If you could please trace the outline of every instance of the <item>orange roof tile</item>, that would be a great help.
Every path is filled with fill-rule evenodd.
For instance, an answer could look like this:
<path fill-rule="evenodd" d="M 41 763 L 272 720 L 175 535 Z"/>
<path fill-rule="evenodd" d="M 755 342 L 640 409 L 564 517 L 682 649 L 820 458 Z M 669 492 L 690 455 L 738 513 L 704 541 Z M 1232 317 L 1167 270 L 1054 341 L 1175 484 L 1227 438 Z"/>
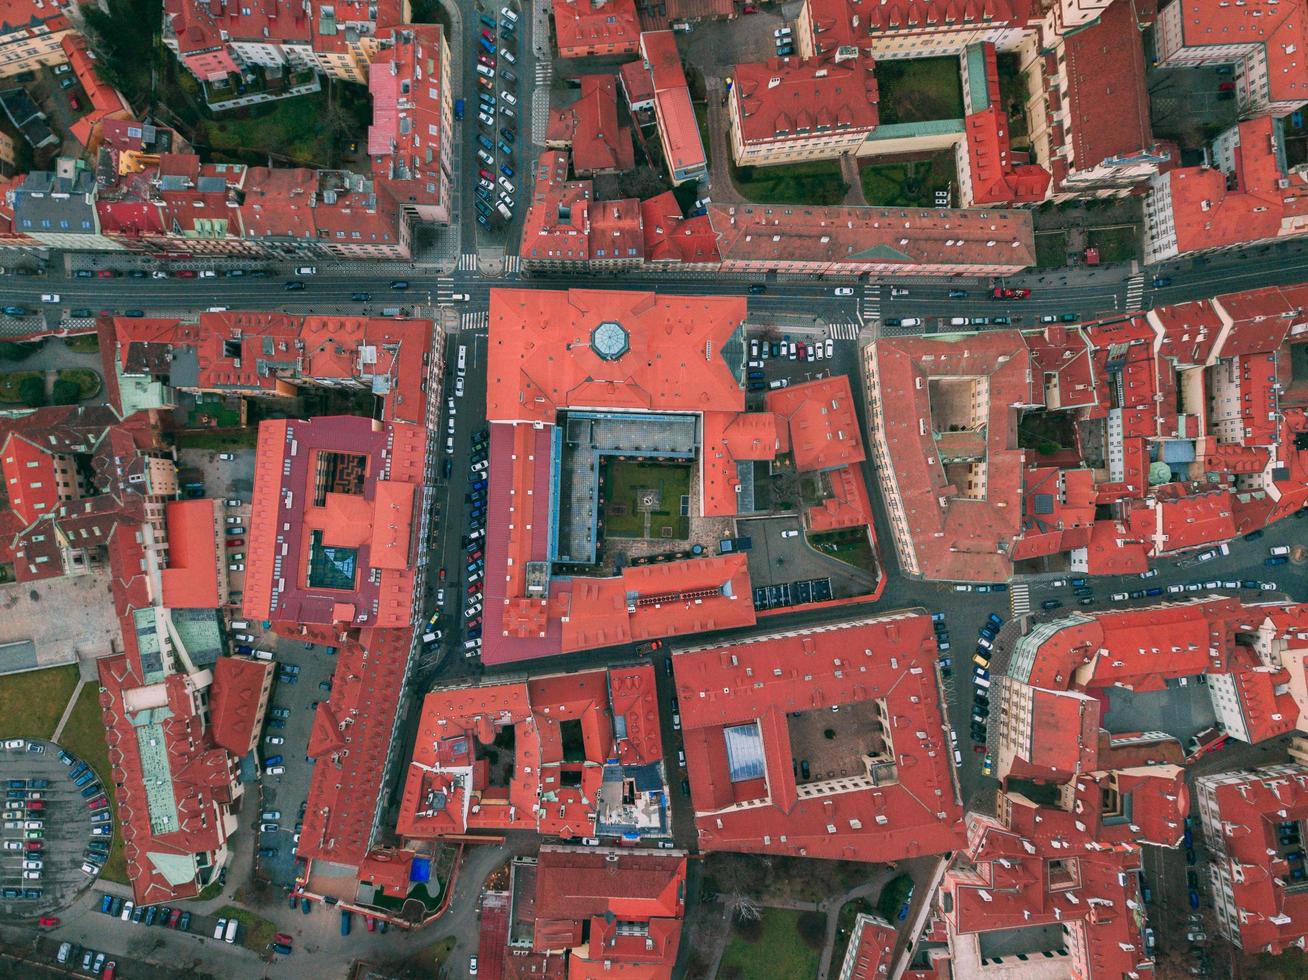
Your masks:
<path fill-rule="evenodd" d="M 163 604 L 169 608 L 182 609 L 189 608 L 210 609 L 220 606 L 219 581 L 219 564 L 226 560 L 218 545 L 218 501 L 209 499 L 182 500 L 165 503 L 165 521 L 167 529 L 168 547 L 167 567 L 161 571 Z"/>
<path fill-rule="evenodd" d="M 764 403 L 769 411 L 785 419 L 788 427 L 790 448 L 798 473 L 825 470 L 860 462 L 865 458 L 848 375 L 839 374 L 767 392 Z"/>

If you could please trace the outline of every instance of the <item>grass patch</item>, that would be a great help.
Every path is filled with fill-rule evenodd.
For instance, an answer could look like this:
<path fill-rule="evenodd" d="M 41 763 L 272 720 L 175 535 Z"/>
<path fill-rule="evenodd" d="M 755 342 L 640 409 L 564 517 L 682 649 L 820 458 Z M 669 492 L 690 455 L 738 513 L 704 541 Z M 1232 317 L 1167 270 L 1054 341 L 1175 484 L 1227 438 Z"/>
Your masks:
<path fill-rule="evenodd" d="M 609 537 L 667 540 L 686 540 L 689 535 L 689 517 L 683 513 L 682 499 L 690 494 L 691 469 L 689 465 L 610 460 L 603 465 L 604 482 L 603 492 L 604 534 Z M 651 492 L 659 494 L 649 514 L 640 508 L 642 500 Z"/>
<path fill-rule="evenodd" d="M 877 61 L 875 71 L 879 94 L 878 110 L 881 125 L 955 119 L 961 119 L 964 114 L 959 62 L 956 56 L 918 59 Z"/>
<path fill-rule="evenodd" d="M 77 684 L 78 670 L 76 664 L 8 675 L 0 679 L 0 738 L 6 739 L 19 737 L 49 739 L 52 735 L 60 717 Z"/>
<path fill-rule="evenodd" d="M 185 430 L 176 434 L 176 444 L 179 449 L 220 450 L 251 448 L 256 445 L 258 434 L 256 428 L 209 430 Z"/>
<path fill-rule="evenodd" d="M 861 570 L 873 571 L 875 565 L 873 552 L 864 528 L 851 528 L 817 534 L 808 534 L 807 539 L 810 546 L 823 553 Z"/>
<path fill-rule="evenodd" d="M 1067 264 L 1067 234 L 1063 231 L 1041 231 L 1035 233 L 1036 264 L 1038 268 L 1046 269 L 1051 268 L 1065 268 Z"/>
<path fill-rule="evenodd" d="M 868 204 L 873 206 L 934 207 L 936 191 L 949 192 L 952 205 L 956 167 L 954 154 L 950 151 L 944 151 L 921 160 L 873 165 L 862 168 L 860 175 L 863 192 Z"/>
<path fill-rule="evenodd" d="M 59 744 L 94 769 L 101 783 L 108 788 L 113 785 L 112 772 L 108 757 L 103 718 L 99 702 L 99 689 L 97 684 L 91 683 L 84 687 L 62 733 Z M 128 883 L 128 878 L 115 794 L 107 792 L 114 832 L 108 858 L 101 872 L 101 878 L 120 883 Z"/>
<path fill-rule="evenodd" d="M 187 415 L 186 422 L 187 427 L 204 428 L 211 426 L 219 429 L 240 428 L 243 421 L 242 413 L 239 408 L 230 406 L 224 398 L 208 396 L 199 398 Z"/>
<path fill-rule="evenodd" d="M 64 345 L 71 351 L 78 353 L 95 353 L 99 351 L 99 339 L 97 333 L 92 332 L 63 338 Z"/>
<path fill-rule="evenodd" d="M 1125 263 L 1139 258 L 1140 239 L 1138 229 L 1131 227 L 1114 227 L 1110 228 L 1088 228 L 1086 234 L 1087 247 L 1099 249 L 1100 263 Z"/>
<path fill-rule="evenodd" d="M 273 922 L 253 912 L 227 904 L 213 913 L 216 917 L 229 919 L 234 918 L 240 923 L 238 938 L 243 945 L 252 950 L 263 952 L 272 941 L 277 929 Z"/>
<path fill-rule="evenodd" d="M 807 978 L 816 976 L 820 958 L 818 952 L 799 940 L 799 925 L 802 912 L 796 910 L 768 908 L 763 911 L 761 921 L 752 925 L 739 923 L 723 955 L 719 972 L 719 978 L 733 977 L 742 980 L 774 980 L 779 977 L 792 978 Z"/>
<path fill-rule="evenodd" d="M 838 161 L 824 160 L 775 167 L 732 167 L 732 179 L 738 190 L 747 199 L 757 204 L 836 205 L 843 201 L 849 188 L 843 179 Z"/>
<path fill-rule="evenodd" d="M 59 396 L 60 386 L 67 387 L 71 396 L 75 387 L 75 396 L 70 401 L 80 401 L 88 399 L 98 394 L 102 387 L 100 375 L 93 370 L 77 368 L 59 370 L 56 375 L 55 386 L 55 404 L 67 404 L 72 402 L 62 400 Z"/>
<path fill-rule="evenodd" d="M 370 104 L 365 86 L 324 81 L 323 91 L 221 113 L 218 118 L 200 120 L 197 124 L 197 142 L 225 158 L 253 164 L 263 163 L 269 155 L 279 164 L 330 168 L 337 164 L 336 144 L 346 137 L 358 139 L 371 120 Z"/>
<path fill-rule="evenodd" d="M 30 379 L 39 379 L 44 383 L 44 372 L 24 371 L 16 371 L 0 374 L 0 402 L 11 403 L 25 402 L 26 398 L 26 393 L 23 388 L 24 382 Z"/>

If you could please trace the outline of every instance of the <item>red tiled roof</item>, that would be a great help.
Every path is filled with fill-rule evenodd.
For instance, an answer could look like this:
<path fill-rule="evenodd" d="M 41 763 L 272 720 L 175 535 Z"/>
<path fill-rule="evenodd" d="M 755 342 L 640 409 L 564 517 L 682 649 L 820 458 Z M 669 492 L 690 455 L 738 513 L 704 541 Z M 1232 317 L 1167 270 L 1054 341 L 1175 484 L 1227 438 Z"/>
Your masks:
<path fill-rule="evenodd" d="M 712 204 L 708 208 L 723 259 L 723 271 L 739 271 L 788 265 L 805 271 L 876 270 L 915 269 L 949 271 L 964 269 L 1019 270 L 1035 263 L 1031 211 L 963 210 L 936 209 L 908 211 L 871 207 L 813 207 L 786 209 L 754 205 L 731 206 Z"/>
<path fill-rule="evenodd" d="M 968 813 L 966 859 L 948 869 L 942 887 L 947 897 L 947 920 L 956 957 L 963 948 L 963 937 L 976 933 L 1050 925 L 1074 936 L 1067 944 L 1072 958 L 1068 969 L 1076 975 L 1096 980 L 1134 975 L 1148 960 L 1142 935 L 1143 917 L 1133 911 L 1143 906 L 1136 873 L 1141 861 L 1138 844 L 1107 846 L 1093 837 L 1077 815 L 1035 804 L 1016 792 L 1007 792 L 998 807 L 1002 820 L 976 813 Z"/>
<path fill-rule="evenodd" d="M 337 622 L 374 628 L 406 628 L 411 621 L 415 571 L 414 511 L 426 461 L 426 433 L 423 427 L 400 422 L 382 423 L 355 416 L 322 416 L 308 421 L 270 420 L 261 423 L 256 458 L 244 600 L 244 611 L 253 618 L 325 624 Z M 315 539 L 322 549 L 346 549 L 338 555 L 351 566 L 352 583 L 346 586 L 312 581 L 310 571 Z M 335 465 L 344 471 L 340 487 L 319 483 L 331 477 Z"/>
<path fill-rule="evenodd" d="M 255 748 L 263 719 L 263 710 L 271 683 L 273 663 L 225 656 L 219 658 L 214 667 L 214 681 L 210 701 L 211 726 L 214 742 L 237 757 L 244 756 Z"/>
<path fill-rule="evenodd" d="M 22 434 L 9 432 L 0 446 L 0 472 L 4 480 L 4 491 L 10 509 L 26 526 L 54 511 L 60 500 L 60 496 L 54 455 Z"/>
<path fill-rule="evenodd" d="M 808 141 L 827 133 L 870 132 L 878 126 L 878 91 L 871 58 L 831 63 L 820 59 L 774 58 L 761 62 L 736 65 L 733 93 L 741 136 L 745 144 L 769 143 L 779 140 Z"/>
<path fill-rule="evenodd" d="M 595 0 L 560 0 L 552 5 L 555 27 L 556 41 L 560 56 L 564 58 L 580 57 L 595 52 L 631 52 L 637 50 L 639 22 L 634 0 L 606 0 L 602 3 Z"/>
<path fill-rule="evenodd" d="M 641 202 L 642 223 L 645 240 L 645 254 L 647 262 L 667 261 L 688 264 L 706 263 L 715 264 L 721 261 L 715 232 L 707 214 L 686 219 L 672 191 L 667 192 Z"/>
<path fill-rule="evenodd" d="M 867 44 L 870 37 L 896 31 L 908 35 L 933 30 L 959 29 L 967 27 L 998 31 L 1004 27 L 1026 27 L 1030 13 L 1030 5 L 1024 0 L 984 0 L 944 7 L 927 0 L 900 0 L 869 6 L 856 0 L 808 0 L 807 4 L 814 33 L 815 48 L 821 52 L 833 52 L 838 46 Z"/>
<path fill-rule="evenodd" d="M 588 176 L 599 173 L 628 171 L 634 167 L 634 151 L 630 127 L 619 125 L 617 113 L 617 82 L 613 74 L 594 74 L 580 76 L 581 94 L 577 101 L 568 106 L 552 111 L 547 140 L 551 145 L 556 141 L 571 148 L 574 172 L 579 176 Z"/>
<path fill-rule="evenodd" d="M 678 411 L 743 410 L 745 394 L 722 356 L 722 349 L 744 321 L 745 305 L 742 297 L 675 297 L 647 292 L 571 289 L 566 291 L 499 289 L 492 292 L 489 330 L 487 419 L 553 422 L 557 411 L 570 407 Z M 625 330 L 629 350 L 613 361 L 598 357 L 591 345 L 594 329 L 605 323 L 617 323 Z"/>
<path fill-rule="evenodd" d="M 330 696 L 318 705 L 307 753 L 315 758 L 302 834 L 295 853 L 310 859 L 358 867 L 368 857 L 386 762 L 389 752 L 413 638 L 411 629 L 366 629 L 338 646 Z"/>
<path fill-rule="evenodd" d="M 764 402 L 767 410 L 785 419 L 788 427 L 790 448 L 798 473 L 826 470 L 862 461 L 865 457 L 848 376 L 840 374 L 769 391 Z"/>
<path fill-rule="evenodd" d="M 1273 119 L 1267 115 L 1239 123 L 1239 139 L 1234 151 L 1234 183 L 1228 186 L 1227 175 L 1220 170 L 1201 166 L 1172 169 L 1166 176 L 1177 250 L 1184 252 L 1270 238 L 1308 228 L 1308 181 L 1300 173 L 1282 174 L 1273 145 Z M 1288 186 L 1280 187 L 1280 181 L 1288 179 Z"/>
<path fill-rule="evenodd" d="M 383 33 L 382 40 L 391 42 L 369 66 L 369 91 L 373 101 L 373 118 L 367 136 L 372 173 L 398 201 L 417 208 L 450 206 L 446 198 L 451 170 L 451 150 L 447 145 L 446 106 L 453 102 L 443 86 L 447 66 L 442 63 L 447 53 L 442 26 L 435 24 L 405 24 Z M 385 225 L 392 230 L 397 225 L 390 219 Z"/>
<path fill-rule="evenodd" d="M 1011 571 L 1011 546 L 1021 530 L 1021 467 L 1023 454 L 1017 443 L 1017 406 L 1032 403 L 1029 356 L 1020 334 L 1012 330 L 947 338 L 890 338 L 877 341 L 871 354 L 880 396 L 881 436 L 895 461 L 894 472 L 882 469 L 883 479 L 892 480 L 920 573 L 928 578 L 982 581 L 1006 581 Z M 987 394 L 982 462 L 985 468 L 984 496 L 971 493 L 958 483 L 966 476 L 958 464 L 948 463 L 937 443 L 936 431 L 947 436 L 948 417 L 934 421 L 933 411 L 946 397 L 944 386 L 983 384 Z M 940 393 L 931 393 L 937 378 L 943 384 Z"/>
<path fill-rule="evenodd" d="M 1237 931 L 1239 944 L 1244 950 L 1277 953 L 1292 945 L 1302 945 L 1308 930 L 1308 893 L 1291 880 L 1291 867 L 1278 844 L 1282 822 L 1300 822 L 1308 817 L 1308 768 L 1294 763 L 1270 768 L 1201 775 L 1196 783 L 1201 801 L 1211 800 L 1215 811 L 1205 822 L 1205 837 L 1213 853 L 1210 859 L 1215 879 L 1229 896 L 1231 930 Z"/>
<path fill-rule="evenodd" d="M 1248 0 L 1244 3 L 1223 5 L 1199 0 L 1184 0 L 1179 10 L 1184 47 L 1200 47 L 1210 45 L 1262 45 L 1261 57 L 1266 61 L 1266 97 L 1269 101 L 1301 103 L 1308 99 L 1308 83 L 1305 79 L 1304 51 L 1308 48 L 1308 25 L 1302 0 L 1279 2 L 1275 0 Z"/>
<path fill-rule="evenodd" d="M 168 540 L 167 566 L 161 573 L 163 604 L 169 608 L 183 609 L 187 608 L 210 609 L 220 606 L 219 581 L 219 564 L 226 559 L 219 549 L 217 526 L 217 501 L 209 499 L 170 501 L 164 506 Z"/>
<path fill-rule="evenodd" d="M 1090 170 L 1107 160 L 1138 155 L 1153 148 L 1142 36 L 1137 21 L 1133 0 L 1115 0 L 1104 9 L 1095 24 L 1065 35 L 1062 46 L 1068 84 L 1066 93 L 1074 170 Z"/>
<path fill-rule="evenodd" d="M 872 525 L 872 513 L 867 489 L 862 472 L 857 466 L 848 465 L 827 472 L 831 494 L 807 511 L 808 530 L 814 533 Z"/>
<path fill-rule="evenodd" d="M 842 980 L 881 980 L 889 974 L 892 955 L 897 943 L 897 934 L 895 929 L 881 917 L 859 912 L 857 916 L 846 950 L 845 960 L 840 973 Z"/>
<path fill-rule="evenodd" d="M 131 117 L 131 110 L 115 88 L 102 80 L 95 66 L 95 57 L 81 36 L 71 32 L 60 38 L 60 44 L 89 102 L 88 111 L 73 122 L 71 129 L 72 135 L 85 147 L 92 150 L 97 134 L 97 127 L 110 117 L 125 119 Z"/>
<path fill-rule="evenodd" d="M 901 615 L 737 641 L 675 653 L 673 660 L 700 848 L 864 861 L 884 861 L 948 851 L 958 847 L 961 816 L 935 665 L 934 641 L 929 617 Z M 799 785 L 792 766 L 791 714 L 828 713 L 833 705 L 853 711 L 877 701 L 885 718 L 884 778 L 844 787 L 837 773 L 822 779 L 820 760 L 816 765 L 818 781 Z M 748 726 L 762 766 L 762 777 L 752 778 L 747 767 L 733 783 L 725 729 Z"/>
<path fill-rule="evenodd" d="M 359 866 L 358 880 L 380 888 L 387 897 L 402 897 L 407 895 L 410 882 L 410 874 L 415 853 L 407 850 L 387 850 L 370 850 Z"/>
<path fill-rule="evenodd" d="M 705 166 L 707 159 L 673 31 L 647 31 L 640 35 L 640 49 L 648 69 L 653 92 L 654 107 L 659 129 L 671 157 L 666 162 L 671 172 L 686 171 Z"/>

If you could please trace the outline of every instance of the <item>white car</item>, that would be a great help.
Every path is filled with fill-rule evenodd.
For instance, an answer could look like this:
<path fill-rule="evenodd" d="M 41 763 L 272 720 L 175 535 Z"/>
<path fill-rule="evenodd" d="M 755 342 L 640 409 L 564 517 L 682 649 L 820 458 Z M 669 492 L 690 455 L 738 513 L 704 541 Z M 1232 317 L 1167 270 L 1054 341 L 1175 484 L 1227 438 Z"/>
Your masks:
<path fill-rule="evenodd" d="M 1273 581 L 1265 581 L 1259 583 L 1259 589 L 1263 591 L 1277 591 L 1278 587 L 1277 583 Z"/>
<path fill-rule="evenodd" d="M 454 293 L 451 297 L 451 301 L 456 302 L 466 302 L 470 301 L 470 295 L 463 293 Z"/>
<path fill-rule="evenodd" d="M 56 304 L 60 302 L 60 295 L 56 293 L 50 294 L 42 294 L 41 298 L 41 302 L 47 304 Z"/>
<path fill-rule="evenodd" d="M 1177 594 L 1185 592 L 1185 586 L 1181 584 L 1175 584 L 1167 586 L 1167 594 Z"/>
<path fill-rule="evenodd" d="M 786 26 L 774 30 L 774 38 L 781 38 L 792 34 L 792 28 Z"/>
<path fill-rule="evenodd" d="M 973 587 L 969 584 L 960 584 L 962 583 L 953 585 L 953 591 L 958 592 L 969 592 L 973 591 Z"/>
<path fill-rule="evenodd" d="M 277 832 L 279 829 L 279 824 L 275 822 L 261 822 L 258 828 L 260 832 L 268 833 Z"/>
<path fill-rule="evenodd" d="M 7 750 L 25 750 L 27 743 L 25 739 L 12 739 L 4 741 L 4 748 Z"/>
<path fill-rule="evenodd" d="M 169 278 L 169 273 L 161 270 L 156 270 L 151 272 L 151 278 L 157 280 Z"/>
<path fill-rule="evenodd" d="M 455 383 L 455 395 L 458 397 L 462 397 L 465 389 L 464 378 L 462 377 L 457 377 Z"/>
<path fill-rule="evenodd" d="M 489 129 L 493 129 L 495 124 L 493 116 L 483 112 L 478 114 L 478 121 Z"/>
<path fill-rule="evenodd" d="M 285 766 L 281 765 L 266 767 L 264 771 L 266 775 L 282 775 L 286 771 Z"/>
<path fill-rule="evenodd" d="M 244 563 L 234 563 L 229 565 L 229 572 L 239 572 L 243 571 L 245 567 Z"/>
<path fill-rule="evenodd" d="M 824 346 L 825 350 L 825 355 L 829 360 L 833 355 L 834 347 L 834 343 L 833 339 L 829 338 L 825 342 Z"/>
<path fill-rule="evenodd" d="M 795 529 L 790 529 L 781 531 L 781 537 L 784 539 L 798 537 L 799 531 Z"/>
<path fill-rule="evenodd" d="M 1129 593 L 1123 592 L 1112 593 L 1111 598 L 1112 601 L 1127 601 L 1129 598 Z"/>
<path fill-rule="evenodd" d="M 269 745 L 283 745 L 285 740 L 283 736 L 270 736 L 265 736 L 265 743 Z"/>
<path fill-rule="evenodd" d="M 10 840 L 3 841 L 3 849 L 9 851 L 20 851 L 25 850 L 22 841 Z"/>
<path fill-rule="evenodd" d="M 1154 568 L 1138 574 L 1141 579 L 1148 579 L 1158 575 L 1158 569 Z"/>
<path fill-rule="evenodd" d="M 854 290 L 850 287 L 839 287 L 834 290 L 834 295 L 839 296 L 854 296 Z"/>

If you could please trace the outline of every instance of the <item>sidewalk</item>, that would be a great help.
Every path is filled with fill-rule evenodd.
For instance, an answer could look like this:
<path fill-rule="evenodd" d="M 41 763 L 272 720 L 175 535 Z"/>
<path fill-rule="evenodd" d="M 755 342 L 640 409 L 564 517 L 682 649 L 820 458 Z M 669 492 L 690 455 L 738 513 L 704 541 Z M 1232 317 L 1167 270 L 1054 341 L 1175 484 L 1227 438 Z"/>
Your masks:
<path fill-rule="evenodd" d="M 87 678 L 79 676 L 78 682 L 65 708 L 50 740 L 58 743 L 65 727 L 77 703 L 84 686 L 88 683 Z"/>

